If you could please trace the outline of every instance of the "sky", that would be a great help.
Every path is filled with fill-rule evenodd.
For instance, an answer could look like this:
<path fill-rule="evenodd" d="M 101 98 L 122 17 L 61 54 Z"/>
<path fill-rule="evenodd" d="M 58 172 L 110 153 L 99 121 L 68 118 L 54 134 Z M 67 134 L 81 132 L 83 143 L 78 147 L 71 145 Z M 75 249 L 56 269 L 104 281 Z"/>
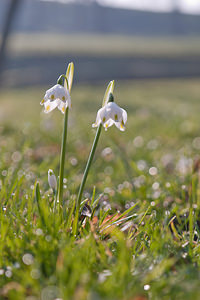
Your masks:
<path fill-rule="evenodd" d="M 129 8 L 142 10 L 159 11 L 170 11 L 175 8 L 179 9 L 182 12 L 194 14 L 200 14 L 200 0 L 96 0 L 99 4 L 107 6 L 119 7 L 124 8 Z M 77 0 L 75 0 L 45 0 L 48 1 L 73 2 Z M 85 3 L 83 2 L 95 1 L 93 0 L 79 0 L 79 2 Z"/>
<path fill-rule="evenodd" d="M 104 5 L 108 5 L 122 7 L 131 8 L 144 9 L 156 11 L 169 11 L 177 7 L 180 11 L 184 12 L 193 13 L 200 13 L 200 0 L 99 0 L 98 2 Z"/>

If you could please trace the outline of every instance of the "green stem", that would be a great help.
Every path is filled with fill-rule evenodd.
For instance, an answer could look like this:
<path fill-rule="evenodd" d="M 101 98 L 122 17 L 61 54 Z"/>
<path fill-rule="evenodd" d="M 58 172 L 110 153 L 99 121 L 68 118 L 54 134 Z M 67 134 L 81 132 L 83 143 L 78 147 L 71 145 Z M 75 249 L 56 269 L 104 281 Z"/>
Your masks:
<path fill-rule="evenodd" d="M 59 212 L 61 208 L 61 205 L 63 205 L 63 179 L 64 171 L 65 159 L 66 145 L 67 133 L 68 115 L 68 106 L 65 111 L 64 122 L 63 134 L 62 141 L 61 151 L 60 162 L 59 182 L 58 196 L 59 204 Z"/>
<path fill-rule="evenodd" d="M 98 142 L 100 136 L 102 125 L 103 124 L 100 124 L 97 130 L 95 137 L 90 154 L 88 159 L 84 173 L 81 184 L 80 186 L 78 195 L 76 203 L 76 211 L 74 223 L 73 230 L 74 235 L 78 234 L 77 233 L 78 222 L 79 216 L 79 212 L 82 196 L 84 188 L 87 178 L 91 164 L 93 159 Z"/>

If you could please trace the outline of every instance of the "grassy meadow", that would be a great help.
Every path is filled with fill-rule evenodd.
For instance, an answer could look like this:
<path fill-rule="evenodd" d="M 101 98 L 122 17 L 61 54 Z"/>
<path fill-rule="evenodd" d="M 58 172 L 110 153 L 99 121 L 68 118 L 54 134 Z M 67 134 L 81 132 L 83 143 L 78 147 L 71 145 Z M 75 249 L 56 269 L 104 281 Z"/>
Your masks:
<path fill-rule="evenodd" d="M 65 169 L 64 190 L 64 203 L 61 216 L 53 211 L 53 194 L 48 184 L 47 171 L 52 168 L 58 176 L 60 148 L 63 122 L 63 117 L 57 109 L 46 116 L 39 103 L 48 87 L 5 90 L 0 91 L 0 199 L 1 203 L 0 218 L 0 299 L 27 300 L 85 299 L 92 300 L 110 299 L 119 300 L 151 300 L 199 299 L 200 289 L 199 283 L 200 275 L 200 224 L 199 220 L 200 208 L 200 127 L 199 116 L 200 80 L 183 80 L 117 81 L 114 94 L 116 103 L 128 111 L 128 120 L 125 132 L 121 132 L 112 126 L 106 133 L 103 129 L 85 188 L 83 200 L 88 199 L 87 203 L 93 213 L 90 217 L 81 215 L 78 236 L 73 236 L 72 232 L 74 204 L 84 169 L 96 131 L 91 126 L 96 117 L 96 112 L 100 108 L 107 82 L 95 86 L 74 85 L 72 89 L 72 109 L 69 113 L 69 123 Z M 36 180 L 40 186 L 40 196 L 36 200 L 35 185 Z"/>

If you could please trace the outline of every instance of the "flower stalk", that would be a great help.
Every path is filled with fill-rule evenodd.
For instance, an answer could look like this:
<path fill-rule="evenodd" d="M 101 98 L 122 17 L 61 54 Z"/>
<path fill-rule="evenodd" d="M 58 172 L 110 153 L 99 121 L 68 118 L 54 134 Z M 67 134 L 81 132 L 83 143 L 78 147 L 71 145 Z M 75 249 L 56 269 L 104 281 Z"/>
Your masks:
<path fill-rule="evenodd" d="M 82 180 L 79 190 L 77 199 L 76 204 L 76 212 L 75 216 L 73 232 L 75 236 L 77 234 L 77 230 L 79 214 L 79 211 L 82 197 L 84 188 L 87 178 L 93 159 L 96 149 L 99 139 L 102 127 L 102 125 L 101 123 L 98 127 L 93 144 L 91 150 L 86 166 Z"/>
<path fill-rule="evenodd" d="M 65 163 L 66 143 L 67 138 L 68 118 L 68 112 L 70 107 L 71 109 L 71 100 L 66 107 L 65 109 L 64 116 L 64 121 L 63 132 L 61 148 L 60 163 L 59 179 L 58 190 L 58 198 L 57 198 L 59 206 L 59 212 L 61 212 L 61 209 L 63 205 L 63 187 L 64 169 Z M 57 83 L 61 85 L 62 84 L 67 91 L 71 92 L 72 85 L 73 81 L 74 68 L 74 64 L 70 63 L 67 68 L 66 75 L 62 75 L 58 78 L 58 82 Z"/>
<path fill-rule="evenodd" d="M 68 118 L 68 106 L 65 111 L 64 120 L 63 132 L 62 141 L 61 149 L 60 162 L 59 180 L 58 194 L 59 208 L 59 212 L 63 204 L 63 186 L 64 168 L 65 162 L 66 144 L 67 136 Z"/>
<path fill-rule="evenodd" d="M 82 181 L 80 186 L 76 203 L 75 220 L 74 218 L 73 229 L 73 233 L 75 237 L 77 234 L 78 225 L 79 215 L 80 206 L 84 188 L 87 178 L 93 159 L 96 149 L 99 139 L 102 127 L 102 126 L 101 122 L 98 126 L 97 130 L 92 147 L 90 153 L 86 166 L 83 176 Z M 114 81 L 111 81 L 108 86 L 105 93 L 103 100 L 102 106 L 105 106 L 108 102 L 112 102 L 113 100 Z"/>

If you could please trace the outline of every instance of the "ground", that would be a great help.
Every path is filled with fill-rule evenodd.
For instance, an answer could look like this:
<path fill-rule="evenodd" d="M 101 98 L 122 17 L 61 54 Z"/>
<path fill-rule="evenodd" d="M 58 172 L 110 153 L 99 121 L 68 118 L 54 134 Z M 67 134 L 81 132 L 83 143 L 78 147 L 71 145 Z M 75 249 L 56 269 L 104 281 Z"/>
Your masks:
<path fill-rule="evenodd" d="M 72 109 L 69 114 L 69 125 L 66 157 L 64 203 L 61 214 L 53 212 L 53 195 L 48 185 L 47 173 L 50 168 L 58 175 L 60 146 L 62 131 L 63 116 L 57 110 L 45 116 L 39 103 L 47 87 L 5 90 L 1 90 L 0 138 L 0 184 L 1 188 L 0 199 L 2 208 L 0 212 L 0 299 L 25 299 L 29 300 L 44 299 L 122 299 L 126 300 L 165 299 L 198 299 L 200 291 L 199 284 L 199 216 L 200 202 L 199 177 L 200 163 L 199 159 L 200 141 L 199 104 L 200 80 L 180 80 L 117 81 L 114 94 L 116 103 L 128 111 L 128 120 L 125 133 L 111 127 L 107 132 L 102 131 L 92 167 L 85 188 L 83 200 L 88 198 L 88 204 L 95 212 L 95 217 L 87 217 L 79 226 L 79 234 L 75 237 L 70 230 L 73 225 L 73 217 L 71 213 L 95 133 L 91 126 L 96 117 L 96 112 L 100 108 L 107 82 L 92 86 L 74 85 L 72 92 Z M 36 196 L 36 181 L 39 181 L 40 195 Z"/>

